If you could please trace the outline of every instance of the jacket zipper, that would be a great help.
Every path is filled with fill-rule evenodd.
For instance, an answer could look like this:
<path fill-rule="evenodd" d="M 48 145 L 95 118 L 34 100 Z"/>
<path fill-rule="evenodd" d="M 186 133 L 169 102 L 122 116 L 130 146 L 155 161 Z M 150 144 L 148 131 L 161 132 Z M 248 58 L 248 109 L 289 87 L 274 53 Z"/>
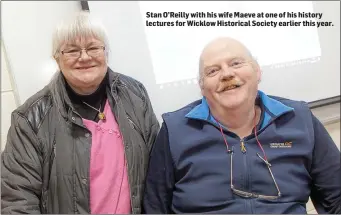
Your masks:
<path fill-rule="evenodd" d="M 243 137 L 241 140 L 240 138 L 240 145 L 241 151 L 243 155 L 244 172 L 245 180 L 245 190 L 247 190 L 247 192 L 250 188 L 249 183 L 250 183 L 248 166 L 247 161 L 247 155 L 246 157 L 247 150 L 245 145 L 245 141 Z M 252 199 L 245 199 L 245 204 L 249 211 L 250 210 L 251 212 L 251 203 Z"/>
<path fill-rule="evenodd" d="M 246 152 L 247 152 L 244 141 L 243 137 L 241 140 L 240 138 L 241 148 L 241 152 L 244 154 L 243 159 L 244 166 L 245 172 L 245 184 L 247 189 L 249 188 L 248 183 L 249 185 L 248 169 Z"/>
<path fill-rule="evenodd" d="M 88 203 L 88 213 L 91 214 L 91 209 L 90 204 L 91 206 L 90 200 L 91 202 L 90 197 L 90 185 L 87 186 Z M 77 213 L 78 211 L 76 204 L 76 200 L 75 198 L 77 197 L 73 196 L 74 208 L 74 213 Z M 74 122 L 72 123 L 84 129 L 89 133 L 91 133 L 89 129 L 83 125 L 83 126 L 78 124 Z M 81 118 L 82 118 L 79 113 L 75 112 L 77 111 L 72 111 L 73 113 L 74 114 Z M 87 174 L 90 179 L 90 168 L 89 166 L 88 172 Z M 91 161 L 91 149 L 90 147 L 89 161 Z M 92 140 L 90 140 L 91 144 L 92 146 Z M 56 150 L 54 147 L 54 152 L 56 152 Z M 73 183 L 75 184 L 75 179 Z M 75 193 L 75 190 L 72 191 Z M 73 177 L 75 177 L 74 175 Z"/>
<path fill-rule="evenodd" d="M 243 159 L 243 164 L 245 172 L 244 171 L 245 179 L 245 185 L 248 190 L 249 188 L 249 177 L 247 161 L 247 155 L 246 157 L 247 149 L 245 143 L 245 138 L 240 138 L 239 143 L 240 141 L 240 146 L 241 152 L 244 154 Z M 252 211 L 250 203 L 247 201 L 250 201 L 246 199 L 245 201 L 246 207 L 250 208 Z M 209 121 L 205 120 L 202 120 L 208 123 L 209 123 L 217 128 L 218 128 L 215 124 Z M 249 136 L 248 138 L 250 138 Z"/>
<path fill-rule="evenodd" d="M 244 138 L 241 138 L 240 140 L 240 144 L 241 152 L 243 152 L 244 155 L 247 151 Z M 202 120 L 210 124 L 219 129 L 220 128 L 213 123 L 209 121 L 205 120 Z"/>
<path fill-rule="evenodd" d="M 245 154 L 246 156 L 247 149 L 245 144 L 245 140 L 250 140 L 248 139 L 254 138 L 254 134 L 252 134 L 248 136 L 248 137 L 240 139 L 240 145 L 241 151 L 244 155 L 244 161 L 245 177 L 246 177 L 245 184 L 246 184 L 248 189 L 249 189 L 249 174 L 247 168 L 247 160 Z M 264 131 L 267 127 L 273 123 L 277 118 L 287 113 L 293 111 L 291 110 L 283 112 L 281 115 L 280 115 L 274 118 L 269 122 L 268 122 L 266 126 L 265 126 L 261 129 L 258 131 L 260 132 Z M 253 202 L 248 202 L 248 200 L 244 200 L 246 201 L 246 206 L 248 206 L 249 207 L 251 212 L 253 212 L 252 203 Z M 197 119 L 208 123 L 219 129 L 220 128 L 210 121 L 202 119 Z M 252 201 L 252 200 L 253 199 L 249 200 Z"/>
<path fill-rule="evenodd" d="M 241 151 L 244 155 L 246 152 L 246 147 L 244 141 L 244 139 L 241 139 L 240 142 L 240 144 Z"/>
<path fill-rule="evenodd" d="M 129 193 L 130 193 L 130 197 L 131 211 L 133 215 L 135 213 L 133 201 L 132 194 L 131 177 L 133 177 L 129 175 L 131 174 L 126 175 L 128 176 L 128 180 L 130 185 L 130 189 L 131 189 Z M 112 85 L 111 84 L 110 92 L 112 96 L 116 103 L 117 103 L 117 99 L 113 92 L 112 91 L 114 85 L 118 79 L 117 77 L 116 81 L 115 79 Z M 127 144 L 124 139 L 123 132 L 122 134 L 122 140 L 125 146 L 125 155 L 126 159 L 128 157 L 127 154 Z M 127 160 L 127 164 L 128 170 L 130 169 L 130 165 L 131 165 Z"/>
<path fill-rule="evenodd" d="M 245 140 L 248 140 L 255 137 L 255 136 L 252 132 L 252 134 L 248 136 L 245 138 L 240 139 L 240 145 L 241 151 L 244 155 L 247 151 L 246 144 L 245 145 Z M 284 112 L 280 115 L 271 120 L 268 124 L 258 131 L 258 132 L 262 132 L 263 131 L 280 116 L 289 112 L 291 112 L 291 110 Z M 209 121 L 203 120 L 207 122 Z"/>

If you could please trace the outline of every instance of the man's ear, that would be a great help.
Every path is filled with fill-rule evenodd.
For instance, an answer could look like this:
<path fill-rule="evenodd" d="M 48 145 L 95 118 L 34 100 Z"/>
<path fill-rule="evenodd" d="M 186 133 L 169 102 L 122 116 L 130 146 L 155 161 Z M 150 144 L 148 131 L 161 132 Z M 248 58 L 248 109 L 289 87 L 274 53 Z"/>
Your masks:
<path fill-rule="evenodd" d="M 261 81 L 262 73 L 261 75 L 261 70 L 259 70 L 257 76 L 258 83 L 262 82 Z"/>
<path fill-rule="evenodd" d="M 262 76 L 262 72 L 260 67 L 258 63 L 259 62 L 255 62 L 255 65 L 254 66 L 257 76 L 258 83 L 262 82 L 261 81 Z"/>
<path fill-rule="evenodd" d="M 199 84 L 199 86 L 201 90 L 202 92 L 204 88 L 204 82 L 202 77 L 200 77 L 198 82 Z"/>
<path fill-rule="evenodd" d="M 258 83 L 260 83 L 262 78 L 262 72 L 260 68 L 258 70 L 258 76 L 257 74 L 258 78 L 257 76 L 258 80 Z"/>

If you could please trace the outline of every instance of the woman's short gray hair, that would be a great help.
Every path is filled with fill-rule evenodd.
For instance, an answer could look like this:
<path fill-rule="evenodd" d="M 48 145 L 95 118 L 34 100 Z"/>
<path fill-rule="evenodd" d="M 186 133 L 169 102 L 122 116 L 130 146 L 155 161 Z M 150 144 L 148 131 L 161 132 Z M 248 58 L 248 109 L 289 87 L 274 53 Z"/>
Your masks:
<path fill-rule="evenodd" d="M 71 18 L 71 19 L 61 22 L 54 32 L 53 37 L 53 43 L 52 54 L 54 58 L 58 58 L 58 54 L 61 50 L 60 51 L 61 46 L 65 43 L 74 42 L 77 37 L 89 37 L 93 36 L 97 39 L 103 42 L 106 49 L 106 53 L 108 56 L 109 47 L 109 43 L 107 33 L 105 28 L 101 21 L 93 16 L 87 11 L 81 11 Z"/>

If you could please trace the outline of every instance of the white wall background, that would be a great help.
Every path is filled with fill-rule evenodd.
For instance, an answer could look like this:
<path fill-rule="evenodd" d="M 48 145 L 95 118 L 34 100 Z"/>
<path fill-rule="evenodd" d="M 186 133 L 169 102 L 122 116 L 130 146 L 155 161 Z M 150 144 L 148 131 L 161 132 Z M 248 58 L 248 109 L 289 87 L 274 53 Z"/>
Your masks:
<path fill-rule="evenodd" d="M 63 19 L 77 11 L 81 11 L 81 5 L 79 1 L 3 1 L 1 9 L 2 35 L 7 53 L 8 59 L 18 92 L 18 99 L 21 104 L 29 97 L 46 85 L 56 70 L 56 65 L 52 57 L 52 33 L 56 26 Z"/>
<path fill-rule="evenodd" d="M 51 57 L 52 42 L 51 38 L 52 32 L 58 23 L 66 16 L 72 15 L 75 12 L 81 10 L 81 4 L 77 1 L 49 1 L 45 2 L 41 1 L 21 1 L 3 1 L 1 4 L 1 31 L 2 35 L 1 46 L 1 150 L 4 148 L 9 127 L 10 127 L 11 112 L 36 92 L 46 85 L 56 70 L 56 65 Z"/>
<path fill-rule="evenodd" d="M 9 68 L 7 62 L 5 51 L 1 40 L 1 151 L 2 151 L 5 145 L 7 134 L 7 132 L 10 126 L 11 120 L 11 112 L 18 106 L 18 102 L 16 99 L 15 93 L 14 89 L 15 89 L 12 77 L 10 76 L 13 75 L 9 72 Z"/>

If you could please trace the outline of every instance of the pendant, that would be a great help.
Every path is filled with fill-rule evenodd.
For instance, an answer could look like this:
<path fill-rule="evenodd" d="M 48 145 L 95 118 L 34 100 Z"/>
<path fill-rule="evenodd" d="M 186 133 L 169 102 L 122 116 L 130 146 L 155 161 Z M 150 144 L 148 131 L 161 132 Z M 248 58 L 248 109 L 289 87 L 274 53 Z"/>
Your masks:
<path fill-rule="evenodd" d="M 98 115 L 99 119 L 101 120 L 105 120 L 106 118 L 104 113 L 100 112 Z"/>

